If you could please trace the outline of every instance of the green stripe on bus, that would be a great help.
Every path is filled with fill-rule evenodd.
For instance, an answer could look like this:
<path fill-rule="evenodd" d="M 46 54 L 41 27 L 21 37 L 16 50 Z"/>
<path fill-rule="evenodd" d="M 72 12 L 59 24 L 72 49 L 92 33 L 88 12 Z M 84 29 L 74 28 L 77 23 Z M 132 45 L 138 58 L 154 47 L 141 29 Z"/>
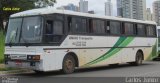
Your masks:
<path fill-rule="evenodd" d="M 102 58 L 107 54 L 108 54 L 117 48 L 111 48 L 108 52 L 96 59 L 84 65 L 86 66 L 91 64 L 92 63 L 96 62 L 96 61 L 101 59 Z M 117 47 L 128 37 L 120 37 L 113 47 Z"/>
<path fill-rule="evenodd" d="M 111 48 L 110 50 L 103 55 L 96 59 L 84 65 L 85 66 L 89 66 L 97 63 L 107 59 L 119 52 L 119 51 L 123 49 L 124 48 Z M 133 37 L 120 37 L 119 39 L 113 47 L 125 47 L 135 38 Z"/>
<path fill-rule="evenodd" d="M 148 57 L 147 60 L 151 60 L 157 57 L 158 57 L 157 50 L 158 49 L 157 46 L 157 40 L 154 46 L 153 45 L 152 51 Z"/>

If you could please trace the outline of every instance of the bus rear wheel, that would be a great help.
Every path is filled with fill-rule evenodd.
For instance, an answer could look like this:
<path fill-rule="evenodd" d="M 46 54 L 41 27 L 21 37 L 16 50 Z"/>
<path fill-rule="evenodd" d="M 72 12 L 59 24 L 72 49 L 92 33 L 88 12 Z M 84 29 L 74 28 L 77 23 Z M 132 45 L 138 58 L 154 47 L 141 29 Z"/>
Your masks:
<path fill-rule="evenodd" d="M 63 66 L 62 71 L 66 74 L 70 74 L 74 72 L 75 68 L 75 60 L 73 56 L 69 55 L 68 55 L 64 58 L 63 62 Z"/>
<path fill-rule="evenodd" d="M 130 64 L 134 66 L 137 66 L 142 65 L 143 61 L 143 54 L 141 52 L 137 52 L 135 60 L 135 62 L 131 62 Z"/>

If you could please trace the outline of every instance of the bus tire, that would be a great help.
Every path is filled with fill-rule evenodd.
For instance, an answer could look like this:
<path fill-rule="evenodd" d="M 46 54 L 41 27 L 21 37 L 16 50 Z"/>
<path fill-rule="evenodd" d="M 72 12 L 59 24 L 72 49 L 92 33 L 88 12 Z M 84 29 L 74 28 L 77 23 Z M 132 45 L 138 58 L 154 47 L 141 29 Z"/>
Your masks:
<path fill-rule="evenodd" d="M 137 66 L 142 65 L 143 61 L 143 54 L 141 52 L 137 52 L 136 55 L 135 62 L 131 62 L 130 64 L 134 66 Z"/>
<path fill-rule="evenodd" d="M 68 74 L 70 74 L 74 72 L 75 68 L 75 60 L 73 56 L 71 55 L 67 55 L 64 57 L 62 69 L 63 73 Z"/>

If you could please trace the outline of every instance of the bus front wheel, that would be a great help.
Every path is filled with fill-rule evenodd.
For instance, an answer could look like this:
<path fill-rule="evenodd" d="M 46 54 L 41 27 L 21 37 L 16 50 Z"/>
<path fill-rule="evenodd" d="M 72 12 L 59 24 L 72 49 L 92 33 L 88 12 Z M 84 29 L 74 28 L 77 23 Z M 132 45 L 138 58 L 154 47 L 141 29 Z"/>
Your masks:
<path fill-rule="evenodd" d="M 69 74 L 74 72 L 75 68 L 75 60 L 73 56 L 69 55 L 65 56 L 65 57 L 63 61 L 63 65 L 62 70 L 65 74 Z"/>
<path fill-rule="evenodd" d="M 134 66 L 137 66 L 142 65 L 143 59 L 143 54 L 141 52 L 137 52 L 135 60 L 135 62 L 134 62 L 129 63 Z"/>

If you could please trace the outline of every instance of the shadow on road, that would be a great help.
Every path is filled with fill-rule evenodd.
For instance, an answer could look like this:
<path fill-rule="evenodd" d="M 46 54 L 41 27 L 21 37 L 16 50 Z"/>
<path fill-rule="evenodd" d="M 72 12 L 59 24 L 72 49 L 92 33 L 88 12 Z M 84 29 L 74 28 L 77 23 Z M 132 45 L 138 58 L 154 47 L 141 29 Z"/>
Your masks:
<path fill-rule="evenodd" d="M 91 68 L 80 69 L 76 69 L 74 73 L 73 74 L 83 73 L 92 72 L 100 71 L 107 70 L 119 69 L 123 68 L 134 67 L 143 67 L 147 65 L 155 65 L 152 63 L 144 63 L 143 65 L 139 66 L 131 66 L 128 64 L 113 65 L 99 67 Z M 29 77 L 44 77 L 53 76 L 66 75 L 64 74 L 60 71 L 53 71 L 53 72 L 39 73 L 33 73 L 35 72 L 30 73 L 18 74 L 14 76 L 26 77 L 24 76 Z"/>

